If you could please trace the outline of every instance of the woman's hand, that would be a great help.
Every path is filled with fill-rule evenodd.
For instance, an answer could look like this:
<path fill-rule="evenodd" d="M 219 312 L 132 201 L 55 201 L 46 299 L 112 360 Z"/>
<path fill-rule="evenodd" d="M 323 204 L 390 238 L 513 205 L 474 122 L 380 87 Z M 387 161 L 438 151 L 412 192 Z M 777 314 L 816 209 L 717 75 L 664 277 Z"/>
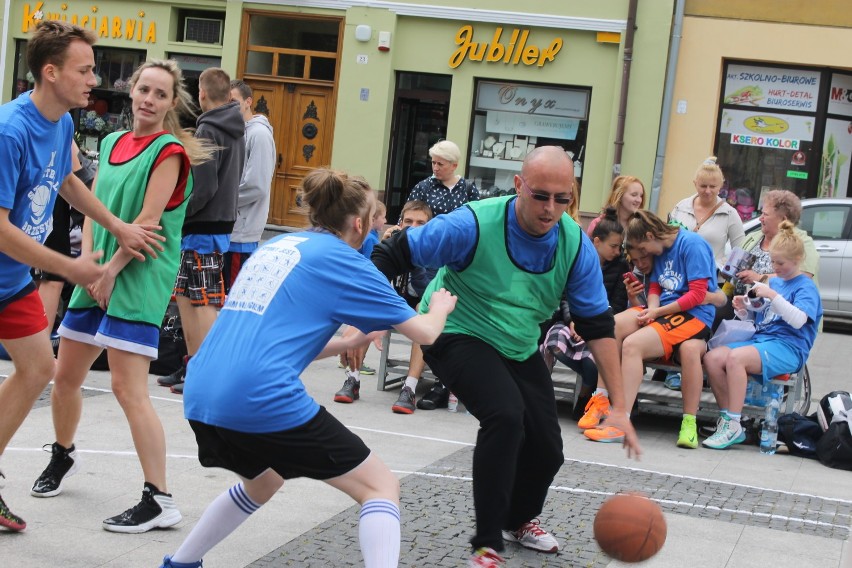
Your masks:
<path fill-rule="evenodd" d="M 654 308 L 647 308 L 639 312 L 637 319 L 641 326 L 644 326 L 650 323 L 659 317 L 657 314 L 658 309 Z"/>
<path fill-rule="evenodd" d="M 744 270 L 737 273 L 736 275 L 738 279 L 746 284 L 750 285 L 760 281 L 762 275 L 752 270 Z"/>
<path fill-rule="evenodd" d="M 625 277 L 624 282 L 626 290 L 629 300 L 633 300 L 637 297 L 644 292 L 644 287 L 642 283 L 637 280 L 626 278 Z"/>
<path fill-rule="evenodd" d="M 569 325 L 569 336 L 573 341 L 578 342 L 578 343 L 583 341 L 582 337 L 577 334 L 575 330 L 574 322 L 572 321 Z"/>
<path fill-rule="evenodd" d="M 87 287 L 87 291 L 92 298 L 92 299 L 96 301 L 101 309 L 106 311 L 112 294 L 114 289 L 115 281 L 115 277 L 110 275 L 108 270 L 102 274 L 101 278 L 96 281 Z"/>

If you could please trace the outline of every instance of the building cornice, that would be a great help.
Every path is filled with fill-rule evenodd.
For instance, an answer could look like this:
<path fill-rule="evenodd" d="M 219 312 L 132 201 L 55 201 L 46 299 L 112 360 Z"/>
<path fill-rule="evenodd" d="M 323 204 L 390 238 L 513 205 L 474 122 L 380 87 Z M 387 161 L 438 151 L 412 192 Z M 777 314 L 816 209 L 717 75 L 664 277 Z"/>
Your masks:
<path fill-rule="evenodd" d="M 626 20 L 618 20 L 594 18 L 584 18 L 550 14 L 487 10 L 473 8 L 416 4 L 378 0 L 251 0 L 255 3 L 304 8 L 318 8 L 346 10 L 352 7 L 358 7 L 384 9 L 402 16 L 504 24 L 510 21 L 511 25 L 622 33 L 626 28 Z"/>

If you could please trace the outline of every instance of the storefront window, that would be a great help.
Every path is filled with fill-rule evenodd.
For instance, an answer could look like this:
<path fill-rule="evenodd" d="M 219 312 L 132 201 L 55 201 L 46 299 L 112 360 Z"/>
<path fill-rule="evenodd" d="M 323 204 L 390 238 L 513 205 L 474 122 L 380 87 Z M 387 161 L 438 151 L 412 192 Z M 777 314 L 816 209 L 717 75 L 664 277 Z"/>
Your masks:
<path fill-rule="evenodd" d="M 483 198 L 514 193 L 514 176 L 520 171 L 522 163 L 527 154 L 537 146 L 556 145 L 565 148 L 575 163 L 575 174 L 579 181 L 582 177 L 582 163 L 588 126 L 588 110 L 591 91 L 587 89 L 572 89 L 546 85 L 480 81 L 477 86 L 473 120 L 471 127 L 468 177 L 474 180 Z"/>
<path fill-rule="evenodd" d="M 826 70 L 768 66 L 743 63 L 727 63 L 720 104 L 716 152 L 727 181 L 720 194 L 738 211 L 744 221 L 759 214 L 764 193 L 773 188 L 790 190 L 801 197 L 834 197 L 846 195 L 849 177 L 849 158 L 852 153 L 852 76 L 830 72 Z"/>

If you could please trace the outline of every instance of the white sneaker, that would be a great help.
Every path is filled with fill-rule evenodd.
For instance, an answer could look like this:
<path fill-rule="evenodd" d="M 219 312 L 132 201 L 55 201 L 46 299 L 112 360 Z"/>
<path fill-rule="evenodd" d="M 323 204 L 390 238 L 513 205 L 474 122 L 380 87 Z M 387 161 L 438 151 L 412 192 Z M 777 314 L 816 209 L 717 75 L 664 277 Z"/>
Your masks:
<path fill-rule="evenodd" d="M 554 553 L 558 551 L 559 547 L 558 543 L 554 537 L 546 531 L 540 527 L 539 519 L 535 519 L 523 524 L 518 530 L 514 531 L 503 530 L 502 535 L 503 539 L 510 542 L 516 542 L 527 548 L 543 552 Z"/>
<path fill-rule="evenodd" d="M 732 445 L 744 442 L 746 438 L 745 433 L 740 423 L 723 416 L 720 425 L 714 434 L 702 442 L 703 446 L 713 449 L 726 449 Z"/>

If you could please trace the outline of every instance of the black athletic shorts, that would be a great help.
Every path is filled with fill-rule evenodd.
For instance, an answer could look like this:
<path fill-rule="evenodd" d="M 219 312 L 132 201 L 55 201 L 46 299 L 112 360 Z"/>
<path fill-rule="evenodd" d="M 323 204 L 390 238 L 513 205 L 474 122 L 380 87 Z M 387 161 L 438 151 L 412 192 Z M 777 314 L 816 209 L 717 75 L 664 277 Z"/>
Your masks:
<path fill-rule="evenodd" d="M 326 480 L 348 473 L 367 459 L 371 452 L 361 439 L 321 407 L 317 415 L 306 424 L 289 430 L 266 433 L 246 433 L 210 425 L 190 419 L 190 425 L 195 433 L 199 451 L 199 461 L 203 467 L 218 467 L 230 470 L 246 479 L 253 479 L 268 469 L 272 469 L 285 479 L 304 477 L 320 480 Z"/>

